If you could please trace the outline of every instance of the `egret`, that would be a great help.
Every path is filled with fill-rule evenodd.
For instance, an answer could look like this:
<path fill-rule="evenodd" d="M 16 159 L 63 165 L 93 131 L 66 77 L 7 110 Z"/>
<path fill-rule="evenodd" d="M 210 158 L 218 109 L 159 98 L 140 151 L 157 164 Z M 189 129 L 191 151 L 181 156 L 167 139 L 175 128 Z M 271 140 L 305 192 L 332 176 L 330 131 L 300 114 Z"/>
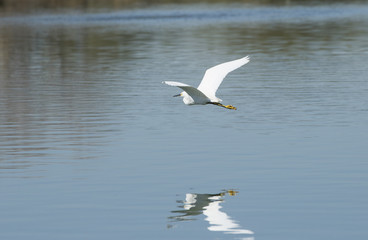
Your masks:
<path fill-rule="evenodd" d="M 179 94 L 173 96 L 175 97 L 179 96 L 183 97 L 183 102 L 187 105 L 200 105 L 211 104 L 219 106 L 229 109 L 237 110 L 235 106 L 229 105 L 225 105 L 221 104 L 222 100 L 215 95 L 217 90 L 225 77 L 227 76 L 227 74 L 244 65 L 249 62 L 249 56 L 247 56 L 242 58 L 235 60 L 223 63 L 207 69 L 201 82 L 198 88 L 193 87 L 189 85 L 183 83 L 171 81 L 164 81 L 165 84 L 178 87 L 184 91 Z"/>

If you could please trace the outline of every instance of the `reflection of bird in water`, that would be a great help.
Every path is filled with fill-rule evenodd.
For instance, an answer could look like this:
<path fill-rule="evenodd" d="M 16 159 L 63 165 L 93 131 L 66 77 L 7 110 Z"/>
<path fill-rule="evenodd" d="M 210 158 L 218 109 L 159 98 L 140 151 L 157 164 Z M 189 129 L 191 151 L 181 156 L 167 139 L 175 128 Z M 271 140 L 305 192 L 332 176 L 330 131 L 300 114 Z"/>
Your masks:
<path fill-rule="evenodd" d="M 164 81 L 165 84 L 178 87 L 184 91 L 178 94 L 173 97 L 179 96 L 183 97 L 183 102 L 187 105 L 200 105 L 211 104 L 223 107 L 228 109 L 232 109 L 236 110 L 236 107 L 229 105 L 225 105 L 221 104 L 222 100 L 215 96 L 217 90 L 220 85 L 227 74 L 244 65 L 249 62 L 249 58 L 247 55 L 246 57 L 217 65 L 206 70 L 205 74 L 198 88 L 193 87 L 189 85 L 183 83 L 170 81 Z"/>
<path fill-rule="evenodd" d="M 194 216 L 199 215 L 203 213 L 203 209 L 207 206 L 212 202 L 211 198 L 222 194 L 196 194 L 188 193 L 187 192 L 185 201 L 178 201 L 184 205 L 178 207 L 184 208 L 181 210 L 170 211 L 173 213 L 179 213 L 180 215 L 169 217 L 169 219 L 173 219 L 175 221 L 181 221 L 194 220 L 196 219 L 191 217 Z"/>
<path fill-rule="evenodd" d="M 182 205 L 183 210 L 176 210 L 171 213 L 179 213 L 180 215 L 168 217 L 176 222 L 178 221 L 195 220 L 194 216 L 202 214 L 206 216 L 205 220 L 209 222 L 210 226 L 209 225 L 208 230 L 213 231 L 219 231 L 230 234 L 253 234 L 253 232 L 249 230 L 243 229 L 229 216 L 224 212 L 219 209 L 223 208 L 219 204 L 224 201 L 223 198 L 226 193 L 230 195 L 234 196 L 237 192 L 233 190 L 228 191 L 215 194 L 196 194 L 190 193 L 186 194 L 186 198 Z"/>

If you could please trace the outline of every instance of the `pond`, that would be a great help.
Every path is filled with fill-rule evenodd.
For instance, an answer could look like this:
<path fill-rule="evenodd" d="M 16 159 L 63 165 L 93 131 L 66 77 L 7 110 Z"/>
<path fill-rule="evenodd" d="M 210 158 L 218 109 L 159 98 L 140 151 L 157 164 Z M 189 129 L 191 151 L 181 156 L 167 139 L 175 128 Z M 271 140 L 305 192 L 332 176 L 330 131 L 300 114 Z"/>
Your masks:
<path fill-rule="evenodd" d="M 368 237 L 368 174 L 367 151 L 368 137 L 368 4 L 297 5 L 287 6 L 200 3 L 196 4 L 173 4 L 113 11 L 84 12 L 72 11 L 7 15 L 0 18 L 0 204 L 0 239 L 194 239 L 364 239 Z M 236 111 L 209 105 L 186 106 L 179 97 L 173 98 L 181 89 L 164 85 L 161 81 L 177 81 L 197 87 L 207 68 L 249 55 L 250 62 L 227 76 L 216 94 L 224 103 L 236 106 Z"/>

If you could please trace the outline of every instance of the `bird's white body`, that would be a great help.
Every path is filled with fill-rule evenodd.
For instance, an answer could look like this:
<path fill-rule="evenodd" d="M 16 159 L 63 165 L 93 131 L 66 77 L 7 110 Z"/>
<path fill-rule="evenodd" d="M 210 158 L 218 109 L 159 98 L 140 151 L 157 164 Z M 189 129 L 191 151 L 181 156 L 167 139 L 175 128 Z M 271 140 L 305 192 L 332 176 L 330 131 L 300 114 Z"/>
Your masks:
<path fill-rule="evenodd" d="M 228 62 L 223 63 L 215 66 L 206 70 L 205 74 L 198 88 L 193 87 L 184 83 L 169 81 L 162 82 L 171 86 L 175 86 L 180 88 L 184 91 L 181 94 L 177 95 L 183 97 L 183 102 L 188 105 L 193 105 L 197 104 L 201 105 L 208 104 L 213 104 L 228 108 L 235 109 L 237 108 L 230 108 L 233 106 L 228 107 L 221 104 L 220 103 L 222 100 L 215 95 L 218 88 L 227 74 L 244 65 L 249 62 L 249 58 L 247 55 L 246 57 Z"/>

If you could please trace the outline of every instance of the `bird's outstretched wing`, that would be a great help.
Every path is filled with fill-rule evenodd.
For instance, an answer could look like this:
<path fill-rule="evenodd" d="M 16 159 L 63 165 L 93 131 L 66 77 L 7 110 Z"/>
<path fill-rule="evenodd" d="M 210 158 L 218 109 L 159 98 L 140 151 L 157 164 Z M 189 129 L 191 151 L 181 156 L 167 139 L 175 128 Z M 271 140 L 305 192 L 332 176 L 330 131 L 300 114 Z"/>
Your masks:
<path fill-rule="evenodd" d="M 188 95 L 190 95 L 196 103 L 201 103 L 203 104 L 210 101 L 207 96 L 200 91 L 196 88 L 186 84 L 178 82 L 170 81 L 161 82 L 171 86 L 175 86 L 180 88 L 185 91 Z"/>
<path fill-rule="evenodd" d="M 218 88 L 227 74 L 236 69 L 244 65 L 249 62 L 249 56 L 246 56 L 246 57 L 239 59 L 223 63 L 215 66 L 206 70 L 205 74 L 198 88 L 203 93 L 210 98 L 216 98 L 215 94 Z"/>

